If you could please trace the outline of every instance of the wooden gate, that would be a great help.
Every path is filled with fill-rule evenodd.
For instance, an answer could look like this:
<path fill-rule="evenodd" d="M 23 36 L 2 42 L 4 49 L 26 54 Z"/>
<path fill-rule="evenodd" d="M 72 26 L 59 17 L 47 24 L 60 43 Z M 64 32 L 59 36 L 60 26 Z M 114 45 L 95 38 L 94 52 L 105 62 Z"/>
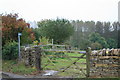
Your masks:
<path fill-rule="evenodd" d="M 86 62 L 86 51 L 82 51 L 70 50 L 44 50 L 42 54 L 42 68 L 45 70 L 54 70 L 59 71 L 59 74 L 62 75 L 66 76 L 79 77 L 85 77 L 87 76 L 86 67 L 87 69 Z"/>

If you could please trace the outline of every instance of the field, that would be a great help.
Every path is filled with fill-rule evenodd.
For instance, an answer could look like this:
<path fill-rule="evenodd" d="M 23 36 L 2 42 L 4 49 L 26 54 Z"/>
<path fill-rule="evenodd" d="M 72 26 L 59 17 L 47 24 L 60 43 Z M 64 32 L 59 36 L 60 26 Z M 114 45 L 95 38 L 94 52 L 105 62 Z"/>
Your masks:
<path fill-rule="evenodd" d="M 72 58 L 58 57 L 56 58 L 52 57 L 49 55 L 46 55 L 46 57 L 43 57 L 42 62 L 43 65 L 42 66 L 44 70 L 52 70 L 59 71 L 59 74 L 57 75 L 61 76 L 65 76 L 80 77 L 85 77 L 85 75 L 81 72 L 81 69 L 85 69 L 86 67 L 85 62 L 86 64 L 86 59 L 81 59 L 76 62 L 76 64 L 71 64 L 74 63 L 75 60 L 77 60 L 77 58 Z M 64 55 L 72 57 L 77 57 L 81 56 L 81 54 L 73 53 L 66 53 L 64 54 L 63 54 L 60 56 Z M 87 72 L 84 70 L 82 70 L 85 74 Z M 62 71 L 65 69 L 65 70 L 63 73 Z M 50 56 L 49 59 L 48 56 Z M 48 66 L 45 66 L 46 65 Z M 70 68 L 67 68 L 68 67 Z"/>

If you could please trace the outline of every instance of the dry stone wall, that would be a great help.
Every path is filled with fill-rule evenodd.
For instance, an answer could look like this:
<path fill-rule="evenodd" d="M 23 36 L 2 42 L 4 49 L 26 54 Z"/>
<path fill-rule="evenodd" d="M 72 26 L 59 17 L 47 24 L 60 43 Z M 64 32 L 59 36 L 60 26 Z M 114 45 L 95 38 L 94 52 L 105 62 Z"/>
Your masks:
<path fill-rule="evenodd" d="M 94 51 L 90 54 L 90 65 L 91 63 L 90 68 L 90 76 L 93 77 L 118 77 L 120 74 L 120 49 L 112 49 L 108 50 L 102 49 L 104 50 Z"/>
<path fill-rule="evenodd" d="M 41 69 L 40 65 L 41 67 L 41 51 L 42 51 L 40 47 L 39 46 L 35 46 L 33 47 L 22 47 L 21 50 L 21 58 L 23 59 L 21 59 L 25 64 L 27 66 L 31 66 L 31 67 L 35 66 L 37 69 Z"/>

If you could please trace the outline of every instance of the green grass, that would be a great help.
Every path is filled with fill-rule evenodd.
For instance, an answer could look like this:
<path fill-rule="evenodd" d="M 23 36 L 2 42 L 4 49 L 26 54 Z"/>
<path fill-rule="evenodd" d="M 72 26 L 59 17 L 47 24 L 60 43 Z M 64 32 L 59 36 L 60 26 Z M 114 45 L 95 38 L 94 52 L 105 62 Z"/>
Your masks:
<path fill-rule="evenodd" d="M 30 74 L 36 71 L 37 70 L 30 67 L 27 67 L 23 64 L 25 63 L 18 63 L 17 61 L 13 60 L 3 60 L 2 66 L 2 70 L 5 72 L 9 72 L 19 74 Z"/>
<path fill-rule="evenodd" d="M 59 58 L 53 58 L 52 56 L 51 61 L 53 61 L 53 65 L 51 62 L 49 62 L 48 58 L 43 57 L 42 60 L 42 66 L 44 70 L 52 70 L 61 71 L 65 69 L 66 67 L 70 66 L 70 68 L 68 68 L 65 72 L 61 72 L 57 75 L 62 76 L 66 76 L 79 77 L 77 78 L 81 77 L 79 78 L 83 77 L 82 78 L 86 76 L 81 72 L 80 73 L 80 69 L 77 68 L 79 67 L 80 68 L 86 68 L 86 65 L 84 64 L 79 64 L 82 63 L 86 63 L 86 59 L 81 59 L 77 61 L 76 65 L 72 64 L 77 58 L 69 58 L 71 59 L 65 58 L 61 58 L 57 57 Z M 66 53 L 63 55 L 78 57 L 79 57 L 83 54 L 71 53 Z M 87 73 L 85 72 L 87 71 L 83 70 L 84 73 Z M 48 65 L 45 67 L 44 67 L 47 63 Z M 46 56 L 48 57 L 47 54 Z M 78 67 L 75 66 L 77 65 Z M 51 64 L 48 64 L 49 63 Z"/>

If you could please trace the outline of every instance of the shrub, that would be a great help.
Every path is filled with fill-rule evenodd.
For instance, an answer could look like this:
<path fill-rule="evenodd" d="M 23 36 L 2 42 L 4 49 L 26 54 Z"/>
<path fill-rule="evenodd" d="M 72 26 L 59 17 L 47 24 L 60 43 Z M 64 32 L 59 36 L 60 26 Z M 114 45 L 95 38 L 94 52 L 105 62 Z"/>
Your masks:
<path fill-rule="evenodd" d="M 14 41 L 12 42 L 10 42 L 4 45 L 3 47 L 2 54 L 2 58 L 5 60 L 10 60 L 17 59 L 18 55 L 18 43 Z"/>
<path fill-rule="evenodd" d="M 47 45 L 49 40 L 50 39 L 45 38 L 47 37 L 43 37 L 40 39 L 40 43 L 43 45 Z"/>
<path fill-rule="evenodd" d="M 91 48 L 95 50 L 98 50 L 102 48 L 102 45 L 100 43 L 96 42 L 91 44 Z"/>

